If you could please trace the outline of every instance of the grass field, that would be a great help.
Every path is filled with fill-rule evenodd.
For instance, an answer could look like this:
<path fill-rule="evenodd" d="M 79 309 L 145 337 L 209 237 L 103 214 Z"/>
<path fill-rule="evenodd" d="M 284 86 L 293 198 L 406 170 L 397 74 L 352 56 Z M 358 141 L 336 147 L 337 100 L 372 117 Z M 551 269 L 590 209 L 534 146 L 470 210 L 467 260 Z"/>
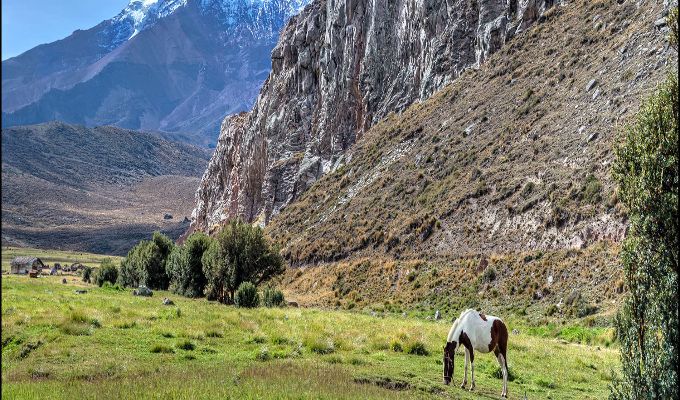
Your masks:
<path fill-rule="evenodd" d="M 2 255 L 2 273 L 9 271 L 11 260 L 17 256 L 34 256 L 39 258 L 46 264 L 53 265 L 55 262 L 63 265 L 75 263 L 80 263 L 94 267 L 98 267 L 103 259 L 110 258 L 117 263 L 122 257 L 111 256 L 81 252 L 36 249 L 32 248 L 8 247 L 3 246 L 1 251 Z"/>
<path fill-rule="evenodd" d="M 189 299 L 158 291 L 150 298 L 133 297 L 129 292 L 83 284 L 75 276 L 62 285 L 60 277 L 30 278 L 23 276 L 2 275 L 2 397 L 10 399 L 54 398 L 152 398 L 159 399 L 232 398 L 236 399 L 373 398 L 499 398 L 501 387 L 496 361 L 492 355 L 476 354 L 476 391 L 472 394 L 459 388 L 462 378 L 463 354 L 457 354 L 453 384 L 448 387 L 442 384 L 441 350 L 451 322 L 438 322 L 395 315 L 379 316 L 356 312 L 290 308 L 244 310 L 199 299 Z M 519 333 L 511 334 L 508 355 L 512 379 L 509 385 L 509 398 L 527 398 L 570 399 L 600 399 L 606 397 L 613 370 L 619 364 L 615 346 L 592 346 L 568 342 L 564 339 L 580 340 L 584 335 L 597 338 L 603 335 L 602 330 L 572 326 L 528 327 L 520 320 L 509 320 L 509 330 L 518 329 Z M 164 296 L 176 302 L 174 306 L 161 305 Z M 88 289 L 86 294 L 76 294 L 74 289 Z"/>

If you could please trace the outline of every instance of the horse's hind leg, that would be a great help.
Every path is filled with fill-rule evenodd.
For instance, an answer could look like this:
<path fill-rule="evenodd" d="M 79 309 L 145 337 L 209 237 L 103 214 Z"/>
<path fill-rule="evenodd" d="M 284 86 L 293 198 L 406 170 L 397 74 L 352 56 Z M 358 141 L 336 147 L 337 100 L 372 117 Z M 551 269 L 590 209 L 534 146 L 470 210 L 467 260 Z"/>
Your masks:
<path fill-rule="evenodd" d="M 474 362 L 472 356 L 471 358 L 471 380 L 470 391 L 474 390 L 475 386 L 474 369 Z"/>
<path fill-rule="evenodd" d="M 461 388 L 465 388 L 465 387 L 467 383 L 467 376 L 469 357 L 469 353 L 466 347 L 465 350 L 465 362 L 464 373 L 464 377 L 463 381 L 461 385 Z"/>
<path fill-rule="evenodd" d="M 507 397 L 507 379 L 508 375 L 507 368 L 507 364 L 505 358 L 501 353 L 499 350 L 497 350 L 494 352 L 501 368 L 503 380 L 503 387 L 501 396 L 503 397 Z"/>
<path fill-rule="evenodd" d="M 503 387 L 501 397 L 507 397 L 507 384 L 508 378 L 507 355 L 507 342 L 508 340 L 507 329 L 503 329 L 506 331 L 499 337 L 499 342 L 495 351 L 502 371 L 503 379 Z"/>

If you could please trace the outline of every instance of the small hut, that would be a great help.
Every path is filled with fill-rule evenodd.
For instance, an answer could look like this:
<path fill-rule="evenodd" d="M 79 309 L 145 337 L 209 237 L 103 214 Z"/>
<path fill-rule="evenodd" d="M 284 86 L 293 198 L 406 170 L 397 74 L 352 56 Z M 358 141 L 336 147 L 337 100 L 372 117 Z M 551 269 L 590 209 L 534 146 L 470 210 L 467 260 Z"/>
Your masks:
<path fill-rule="evenodd" d="M 10 271 L 12 274 L 28 274 L 32 270 L 41 270 L 44 266 L 43 262 L 37 257 L 20 256 L 13 259 L 10 264 L 11 268 Z"/>

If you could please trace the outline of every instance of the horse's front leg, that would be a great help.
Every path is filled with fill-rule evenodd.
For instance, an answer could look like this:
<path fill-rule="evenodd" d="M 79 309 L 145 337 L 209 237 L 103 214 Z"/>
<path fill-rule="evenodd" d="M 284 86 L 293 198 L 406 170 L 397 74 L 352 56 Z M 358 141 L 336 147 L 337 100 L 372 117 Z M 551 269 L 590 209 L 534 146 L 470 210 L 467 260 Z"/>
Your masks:
<path fill-rule="evenodd" d="M 461 388 L 465 388 L 465 387 L 467 384 L 467 375 L 469 358 L 469 354 L 467 348 L 465 350 L 465 360 L 464 373 L 464 377 L 463 381 L 461 385 Z"/>

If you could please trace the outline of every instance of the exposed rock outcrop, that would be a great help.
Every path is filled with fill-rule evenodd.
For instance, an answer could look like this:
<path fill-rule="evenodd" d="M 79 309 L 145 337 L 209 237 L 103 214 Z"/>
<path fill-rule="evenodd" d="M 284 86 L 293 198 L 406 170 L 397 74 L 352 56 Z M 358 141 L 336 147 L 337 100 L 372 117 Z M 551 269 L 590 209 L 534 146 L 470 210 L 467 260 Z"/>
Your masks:
<path fill-rule="evenodd" d="M 217 147 L 197 193 L 191 230 L 209 231 L 225 219 L 237 217 L 264 224 L 320 177 L 342 164 L 349 148 L 369 128 L 391 112 L 399 112 L 414 102 L 428 97 L 461 74 L 465 69 L 477 66 L 512 37 L 536 21 L 556 1 L 550 0 L 482 0 L 475 2 L 460 0 L 317 0 L 305 8 L 302 13 L 290 20 L 272 54 L 272 70 L 251 112 L 228 117 L 223 122 Z"/>

